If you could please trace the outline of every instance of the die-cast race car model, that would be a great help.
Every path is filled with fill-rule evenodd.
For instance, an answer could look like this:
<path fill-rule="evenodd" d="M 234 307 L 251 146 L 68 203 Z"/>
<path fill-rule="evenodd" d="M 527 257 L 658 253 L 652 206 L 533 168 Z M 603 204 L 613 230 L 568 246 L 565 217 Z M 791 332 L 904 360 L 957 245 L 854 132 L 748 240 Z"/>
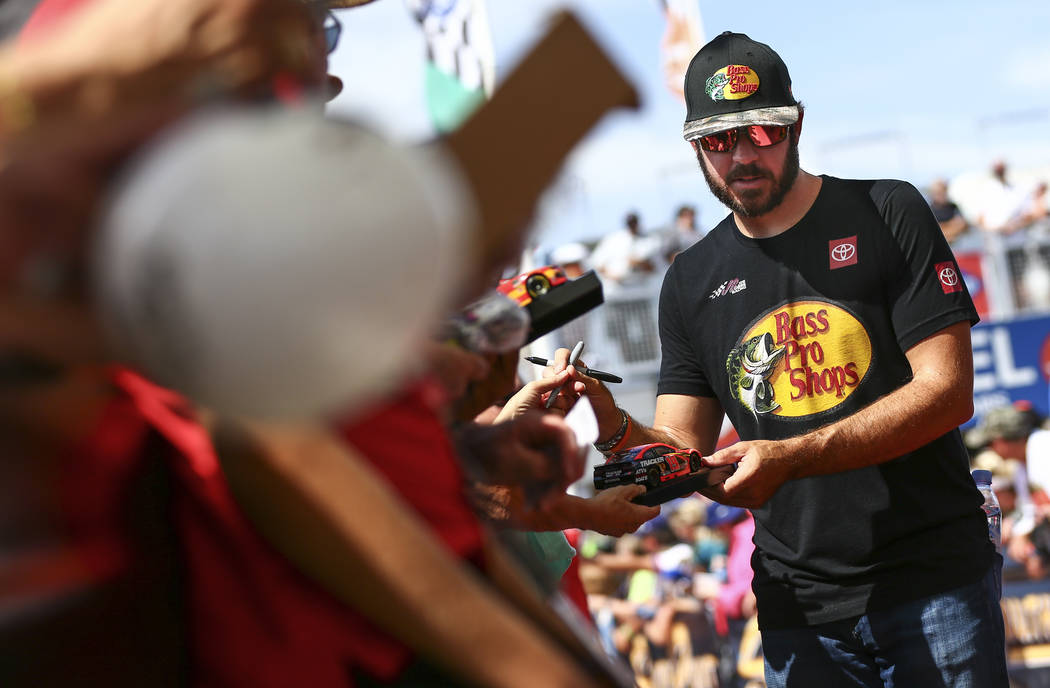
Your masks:
<path fill-rule="evenodd" d="M 612 455 L 605 464 L 596 466 L 594 470 L 594 487 L 599 490 L 623 484 L 644 484 L 651 488 L 698 471 L 702 466 L 702 454 L 696 449 L 678 449 L 663 443 L 653 443 L 633 447 Z"/>
<path fill-rule="evenodd" d="M 549 265 L 501 281 L 496 289 L 517 302 L 521 306 L 527 306 L 533 299 L 545 294 L 553 288 L 562 285 L 568 281 L 564 272 L 559 266 Z"/>

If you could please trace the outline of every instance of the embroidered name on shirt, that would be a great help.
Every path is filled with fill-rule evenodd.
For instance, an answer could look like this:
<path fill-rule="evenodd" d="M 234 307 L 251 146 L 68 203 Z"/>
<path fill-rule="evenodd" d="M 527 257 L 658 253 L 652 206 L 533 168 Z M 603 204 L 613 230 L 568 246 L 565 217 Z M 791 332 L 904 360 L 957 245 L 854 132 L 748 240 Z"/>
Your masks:
<path fill-rule="evenodd" d="M 934 268 L 943 291 L 946 294 L 963 291 L 963 283 L 958 270 L 952 261 L 937 263 Z"/>
<path fill-rule="evenodd" d="M 854 236 L 829 241 L 829 269 L 833 270 L 848 266 L 858 264 L 857 238 L 855 234 Z"/>
<path fill-rule="evenodd" d="M 734 278 L 723 283 L 709 295 L 708 299 L 714 299 L 729 294 L 735 294 L 746 289 L 746 280 L 738 278 Z"/>

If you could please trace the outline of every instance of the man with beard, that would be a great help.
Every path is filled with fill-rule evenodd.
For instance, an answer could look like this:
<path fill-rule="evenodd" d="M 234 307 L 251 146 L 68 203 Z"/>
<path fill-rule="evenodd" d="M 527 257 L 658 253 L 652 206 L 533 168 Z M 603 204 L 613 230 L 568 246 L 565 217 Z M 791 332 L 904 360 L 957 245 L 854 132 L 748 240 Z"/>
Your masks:
<path fill-rule="evenodd" d="M 684 82 L 688 111 L 684 130 L 712 192 L 733 211 L 696 245 L 680 254 L 665 276 L 660 303 L 661 369 L 653 428 L 642 426 L 617 407 L 610 393 L 597 381 L 573 371 L 575 393 L 589 396 L 600 423 L 598 448 L 606 452 L 653 441 L 713 452 L 724 412 L 743 440 L 704 459 L 707 466 L 736 464 L 735 474 L 704 493 L 721 503 L 751 508 L 755 518 L 754 584 L 769 686 L 1006 686 L 1003 624 L 997 601 L 997 562 L 957 426 L 972 415 L 972 359 L 968 329 L 978 319 L 951 253 L 923 197 L 909 183 L 891 180 L 846 180 L 799 170 L 798 147 L 804 110 L 792 94 L 787 66 L 770 47 L 729 31 L 708 42 L 692 60 Z M 564 368 L 567 352 L 559 351 L 554 371 Z"/>

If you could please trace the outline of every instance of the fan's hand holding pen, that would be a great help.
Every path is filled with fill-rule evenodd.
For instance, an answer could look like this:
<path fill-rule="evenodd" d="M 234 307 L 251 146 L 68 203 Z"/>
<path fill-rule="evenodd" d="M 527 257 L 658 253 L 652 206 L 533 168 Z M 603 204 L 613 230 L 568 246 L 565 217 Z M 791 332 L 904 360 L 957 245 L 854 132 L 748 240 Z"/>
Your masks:
<path fill-rule="evenodd" d="M 545 372 L 545 376 L 553 376 L 569 368 L 571 383 L 564 386 L 556 406 L 568 410 L 580 396 L 586 395 L 592 404 L 599 427 L 599 439 L 603 440 L 614 435 L 621 425 L 623 418 L 610 391 L 602 382 L 581 372 L 586 366 L 582 359 L 577 359 L 574 365 L 569 366 L 570 351 L 564 348 L 556 350 L 550 365 Z"/>

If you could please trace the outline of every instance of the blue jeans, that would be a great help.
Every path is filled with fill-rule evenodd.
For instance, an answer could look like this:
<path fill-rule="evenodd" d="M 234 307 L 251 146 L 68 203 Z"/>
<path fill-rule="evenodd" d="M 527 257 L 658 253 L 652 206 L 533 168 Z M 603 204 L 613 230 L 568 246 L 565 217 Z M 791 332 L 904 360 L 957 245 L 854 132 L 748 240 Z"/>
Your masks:
<path fill-rule="evenodd" d="M 980 582 L 941 594 L 850 619 L 810 627 L 766 630 L 762 632 L 767 688 L 800 688 L 854 686 L 888 688 L 1008 688 L 1003 617 L 999 606 L 1000 566 L 994 566 Z"/>

